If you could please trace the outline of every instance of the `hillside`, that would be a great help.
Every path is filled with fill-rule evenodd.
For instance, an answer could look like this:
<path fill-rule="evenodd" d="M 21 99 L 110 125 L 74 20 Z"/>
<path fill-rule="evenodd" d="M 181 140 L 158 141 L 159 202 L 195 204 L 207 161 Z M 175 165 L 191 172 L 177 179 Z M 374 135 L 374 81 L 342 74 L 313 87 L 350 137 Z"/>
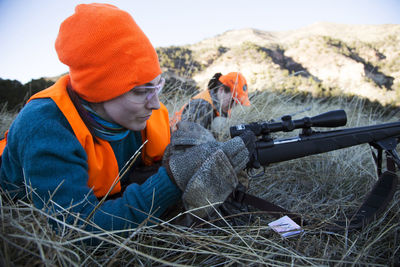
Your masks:
<path fill-rule="evenodd" d="M 354 95 L 367 98 L 373 101 L 377 101 L 384 105 L 391 104 L 400 105 L 400 25 L 348 25 L 328 23 L 317 23 L 297 30 L 282 32 L 270 32 L 253 29 L 232 30 L 194 44 L 178 47 L 163 47 L 157 48 L 162 66 L 164 70 L 187 79 L 194 80 L 202 90 L 215 72 L 226 73 L 232 71 L 241 71 L 246 77 L 251 91 L 264 90 L 306 91 L 319 96 Z"/>
<path fill-rule="evenodd" d="M 241 71 L 247 79 L 250 92 L 259 91 L 283 91 L 295 94 L 302 92 L 306 92 L 318 97 L 345 96 L 356 96 L 378 102 L 384 106 L 388 105 L 400 107 L 400 25 L 349 25 L 321 22 L 295 30 L 279 32 L 250 29 L 231 30 L 200 42 L 184 46 L 157 47 L 160 63 L 167 79 L 167 86 L 164 92 L 168 92 L 172 89 L 184 91 L 187 95 L 206 88 L 207 81 L 217 72 L 226 73 L 233 71 Z M 52 83 L 60 76 L 44 78 Z M 18 98 L 26 98 L 26 92 L 22 92 Z M 11 102 L 7 95 L 2 101 Z"/>

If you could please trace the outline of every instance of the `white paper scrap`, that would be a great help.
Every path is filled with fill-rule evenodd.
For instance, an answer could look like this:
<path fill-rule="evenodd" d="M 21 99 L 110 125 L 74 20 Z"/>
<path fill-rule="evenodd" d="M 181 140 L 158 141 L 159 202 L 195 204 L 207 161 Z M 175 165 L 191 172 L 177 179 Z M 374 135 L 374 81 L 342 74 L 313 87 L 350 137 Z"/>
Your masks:
<path fill-rule="evenodd" d="M 287 216 L 285 216 L 268 224 L 268 226 L 278 233 L 283 237 L 287 237 L 301 233 L 303 230 L 300 226 Z"/>

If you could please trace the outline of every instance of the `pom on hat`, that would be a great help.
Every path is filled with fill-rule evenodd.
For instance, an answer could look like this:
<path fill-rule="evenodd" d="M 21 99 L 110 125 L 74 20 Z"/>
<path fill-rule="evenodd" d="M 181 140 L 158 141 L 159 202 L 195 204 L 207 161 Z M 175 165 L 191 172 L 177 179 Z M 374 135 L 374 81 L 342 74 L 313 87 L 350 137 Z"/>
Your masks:
<path fill-rule="evenodd" d="M 223 84 L 227 86 L 231 89 L 232 97 L 234 98 L 235 102 L 245 106 L 250 106 L 250 102 L 248 96 L 247 84 L 246 80 L 242 74 L 238 72 L 232 72 L 225 75 L 220 76 L 219 81 Z"/>
<path fill-rule="evenodd" d="M 74 91 L 82 98 L 90 102 L 102 102 L 116 97 L 125 93 L 135 87 L 149 82 L 161 73 L 158 57 L 154 48 L 146 36 L 133 19 L 130 14 L 112 5 L 94 3 L 96 4 L 80 4 L 75 9 L 75 13 L 69 17 L 61 24 L 55 46 L 60 61 L 69 66 L 71 82 Z"/>

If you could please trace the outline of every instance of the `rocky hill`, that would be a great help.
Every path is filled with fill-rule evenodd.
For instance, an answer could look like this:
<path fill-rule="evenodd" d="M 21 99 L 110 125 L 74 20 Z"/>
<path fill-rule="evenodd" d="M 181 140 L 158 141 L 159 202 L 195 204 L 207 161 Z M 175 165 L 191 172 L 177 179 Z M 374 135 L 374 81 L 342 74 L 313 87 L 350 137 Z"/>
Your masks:
<path fill-rule="evenodd" d="M 281 90 L 297 92 L 304 91 L 320 96 L 355 95 L 385 104 L 400 106 L 400 25 L 347 25 L 328 23 L 317 23 L 297 30 L 281 32 L 270 32 L 253 29 L 233 30 L 191 45 L 176 47 L 161 47 L 157 48 L 163 70 L 171 74 L 176 78 L 188 81 L 195 81 L 201 89 L 205 88 L 207 82 L 215 72 L 227 73 L 233 71 L 241 71 L 247 79 L 250 91 Z"/>

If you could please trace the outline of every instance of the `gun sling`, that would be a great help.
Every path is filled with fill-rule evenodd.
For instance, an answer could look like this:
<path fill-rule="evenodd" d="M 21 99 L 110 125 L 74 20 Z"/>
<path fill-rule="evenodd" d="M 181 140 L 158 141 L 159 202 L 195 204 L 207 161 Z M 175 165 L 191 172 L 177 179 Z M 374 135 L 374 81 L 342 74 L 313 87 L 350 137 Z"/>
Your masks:
<path fill-rule="evenodd" d="M 337 221 L 327 224 L 324 228 L 325 230 L 339 232 L 345 230 L 350 231 L 362 228 L 374 220 L 376 216 L 383 212 L 392 199 L 396 190 L 398 182 L 398 178 L 395 172 L 395 165 L 393 160 L 391 157 L 387 157 L 387 170 L 381 174 L 372 189 L 368 194 L 359 209 L 349 219 L 344 221 Z M 277 205 L 266 200 L 249 194 L 241 190 L 237 190 L 232 194 L 232 198 L 236 201 L 242 204 L 246 204 L 265 212 L 274 217 L 279 218 L 285 215 L 289 216 L 294 221 L 301 226 L 308 225 L 307 221 L 303 220 L 299 214 L 291 212 Z"/>

